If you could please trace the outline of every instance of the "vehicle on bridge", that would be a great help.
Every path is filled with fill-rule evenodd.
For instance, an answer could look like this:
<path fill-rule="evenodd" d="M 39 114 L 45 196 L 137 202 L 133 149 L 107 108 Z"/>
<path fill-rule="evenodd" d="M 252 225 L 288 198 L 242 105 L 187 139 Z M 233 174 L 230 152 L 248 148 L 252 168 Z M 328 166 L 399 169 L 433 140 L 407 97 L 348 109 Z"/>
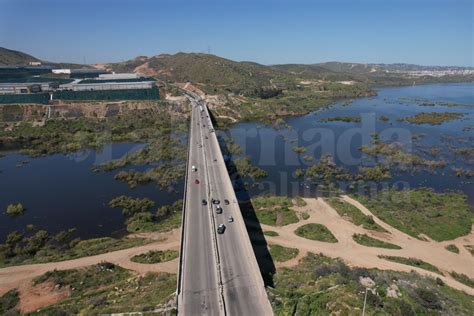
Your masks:
<path fill-rule="evenodd" d="M 195 184 L 200 184 L 200 182 L 197 178 L 195 181 Z"/>
<path fill-rule="evenodd" d="M 204 199 L 202 199 L 202 204 L 203 206 L 207 205 L 207 201 Z"/>
<path fill-rule="evenodd" d="M 223 210 L 221 206 L 218 205 L 216 208 L 216 213 L 218 214 L 222 214 Z"/>
<path fill-rule="evenodd" d="M 197 169 L 193 164 L 192 166 L 192 171 L 195 172 L 197 171 Z"/>
<path fill-rule="evenodd" d="M 227 227 L 223 224 L 220 224 L 217 229 L 218 234 L 223 234 L 226 228 Z"/>
<path fill-rule="evenodd" d="M 228 222 L 231 223 L 234 221 L 233 217 L 231 216 L 228 217 Z"/>

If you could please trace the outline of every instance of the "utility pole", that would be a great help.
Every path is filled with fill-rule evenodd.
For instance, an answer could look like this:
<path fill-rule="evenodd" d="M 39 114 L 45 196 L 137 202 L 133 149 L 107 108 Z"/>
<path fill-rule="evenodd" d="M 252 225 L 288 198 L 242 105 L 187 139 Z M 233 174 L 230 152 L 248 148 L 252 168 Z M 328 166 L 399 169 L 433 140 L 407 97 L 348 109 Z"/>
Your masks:
<path fill-rule="evenodd" d="M 366 286 L 365 290 L 364 303 L 363 307 L 362 316 L 365 316 L 365 311 L 366 305 L 367 295 L 368 289 Z"/>

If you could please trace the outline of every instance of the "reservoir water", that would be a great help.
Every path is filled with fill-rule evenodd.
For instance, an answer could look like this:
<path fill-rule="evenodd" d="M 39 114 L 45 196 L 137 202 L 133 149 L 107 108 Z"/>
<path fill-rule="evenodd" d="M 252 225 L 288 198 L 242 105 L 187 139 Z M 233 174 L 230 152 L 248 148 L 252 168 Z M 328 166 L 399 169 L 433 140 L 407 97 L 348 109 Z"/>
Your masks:
<path fill-rule="evenodd" d="M 267 171 L 268 176 L 249 189 L 250 194 L 306 195 L 313 196 L 315 185 L 294 176 L 295 169 L 308 167 L 315 163 L 325 154 L 332 155 L 336 164 L 354 172 L 361 166 L 373 167 L 378 161 L 362 155 L 359 149 L 363 144 L 370 144 L 372 133 L 378 133 L 383 141 L 401 143 L 406 151 L 431 160 L 445 160 L 449 163 L 443 168 L 405 172 L 392 169 L 392 178 L 376 184 L 379 188 L 388 187 L 412 188 L 426 186 L 442 191 L 447 189 L 460 190 L 468 196 L 470 205 L 474 205 L 474 178 L 458 177 L 452 172 L 453 167 L 472 170 L 474 158 L 453 153 L 453 148 L 472 148 L 474 143 L 474 83 L 464 83 L 378 89 L 378 96 L 353 100 L 350 104 L 342 101 L 330 107 L 301 117 L 289 118 L 284 126 L 275 127 L 256 123 L 241 123 L 219 134 L 232 137 L 242 148 L 244 155 L 249 156 L 254 164 Z M 116 196 L 123 195 L 148 198 L 155 201 L 155 209 L 162 205 L 170 204 L 183 197 L 183 181 L 178 182 L 172 190 L 161 190 L 154 184 L 140 185 L 131 190 L 126 183 L 114 180 L 114 175 L 121 169 L 108 172 L 92 172 L 93 167 L 111 159 L 116 159 L 143 146 L 136 144 L 112 144 L 98 151 L 94 150 L 72 154 L 57 154 L 45 157 L 32 158 L 16 153 L 4 153 L 0 160 L 0 243 L 4 241 L 6 235 L 13 230 L 24 230 L 28 224 L 32 224 L 38 229 L 45 229 L 52 233 L 75 227 L 79 237 L 84 238 L 118 235 L 124 232 L 124 219 L 120 210 L 108 208 L 108 202 Z M 406 117 L 414 115 L 421 112 L 454 112 L 463 113 L 463 118 L 436 125 L 415 125 L 402 120 Z M 27 209 L 24 215 L 12 219 L 4 213 L 8 204 L 21 202 Z M 322 121 L 333 116 L 359 116 L 362 122 Z M 466 106 L 422 106 L 423 100 L 461 103 Z M 306 152 L 300 155 L 292 150 L 296 146 L 306 147 Z M 434 147 L 442 149 L 435 157 L 428 153 Z M 133 166 L 137 171 L 147 166 Z M 303 156 L 311 156 L 313 160 L 304 160 Z M 382 120 L 380 116 L 387 116 L 389 121 Z"/>

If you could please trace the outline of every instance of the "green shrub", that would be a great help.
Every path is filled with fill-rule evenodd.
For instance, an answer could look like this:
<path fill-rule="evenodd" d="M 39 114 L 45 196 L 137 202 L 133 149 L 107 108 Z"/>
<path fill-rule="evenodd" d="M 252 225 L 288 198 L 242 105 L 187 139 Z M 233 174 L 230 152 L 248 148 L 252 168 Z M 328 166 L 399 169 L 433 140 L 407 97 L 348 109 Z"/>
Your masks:
<path fill-rule="evenodd" d="M 280 245 L 272 244 L 274 245 L 270 245 L 270 253 L 274 261 L 280 262 L 284 262 L 294 258 L 298 255 L 299 251 L 297 248 L 292 248 L 284 247 Z"/>
<path fill-rule="evenodd" d="M 7 292 L 0 297 L 0 314 L 5 315 L 6 315 L 8 311 L 13 313 L 10 315 L 14 315 L 13 312 L 14 308 L 16 307 L 20 300 L 18 290 L 14 289 Z"/>
<path fill-rule="evenodd" d="M 390 249 L 402 249 L 400 246 L 390 243 L 379 240 L 371 237 L 365 234 L 354 234 L 353 236 L 353 240 L 362 245 L 370 247 L 374 247 Z"/>
<path fill-rule="evenodd" d="M 449 245 L 445 247 L 448 251 L 458 254 L 459 254 L 459 249 L 456 245 L 452 244 Z"/>
<path fill-rule="evenodd" d="M 324 242 L 335 243 L 339 241 L 336 238 L 324 225 L 320 224 L 310 223 L 311 224 L 306 224 L 297 228 L 295 234 L 301 237 L 313 240 L 315 240 Z"/>
<path fill-rule="evenodd" d="M 21 203 L 16 203 L 18 204 L 11 204 L 7 206 L 6 213 L 11 216 L 13 217 L 23 215 L 26 209 L 25 208 Z"/>
<path fill-rule="evenodd" d="M 178 251 L 173 250 L 155 251 L 153 250 L 146 253 L 134 256 L 130 260 L 134 262 L 146 264 L 153 264 L 170 261 L 178 257 L 179 255 Z"/>

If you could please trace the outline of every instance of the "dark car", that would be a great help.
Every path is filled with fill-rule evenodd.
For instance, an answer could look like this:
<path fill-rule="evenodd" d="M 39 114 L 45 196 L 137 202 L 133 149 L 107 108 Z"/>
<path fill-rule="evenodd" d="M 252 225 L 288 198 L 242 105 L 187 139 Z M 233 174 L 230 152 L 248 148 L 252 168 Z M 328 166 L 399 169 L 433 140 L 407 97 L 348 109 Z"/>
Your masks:
<path fill-rule="evenodd" d="M 199 184 L 200 182 L 197 178 L 195 181 L 195 184 Z"/>
<path fill-rule="evenodd" d="M 229 205 L 230 204 L 229 200 L 225 199 L 224 201 L 225 205 Z"/>
<path fill-rule="evenodd" d="M 218 234 L 223 234 L 226 228 L 227 227 L 223 224 L 220 224 L 217 229 Z"/>
<path fill-rule="evenodd" d="M 212 199 L 212 203 L 217 205 L 220 204 L 220 200 L 216 199 Z"/>
<path fill-rule="evenodd" d="M 216 208 L 216 213 L 218 214 L 222 214 L 223 210 L 222 207 L 218 206 Z"/>
<path fill-rule="evenodd" d="M 203 206 L 207 205 L 207 201 L 204 199 L 202 199 L 202 204 Z"/>

